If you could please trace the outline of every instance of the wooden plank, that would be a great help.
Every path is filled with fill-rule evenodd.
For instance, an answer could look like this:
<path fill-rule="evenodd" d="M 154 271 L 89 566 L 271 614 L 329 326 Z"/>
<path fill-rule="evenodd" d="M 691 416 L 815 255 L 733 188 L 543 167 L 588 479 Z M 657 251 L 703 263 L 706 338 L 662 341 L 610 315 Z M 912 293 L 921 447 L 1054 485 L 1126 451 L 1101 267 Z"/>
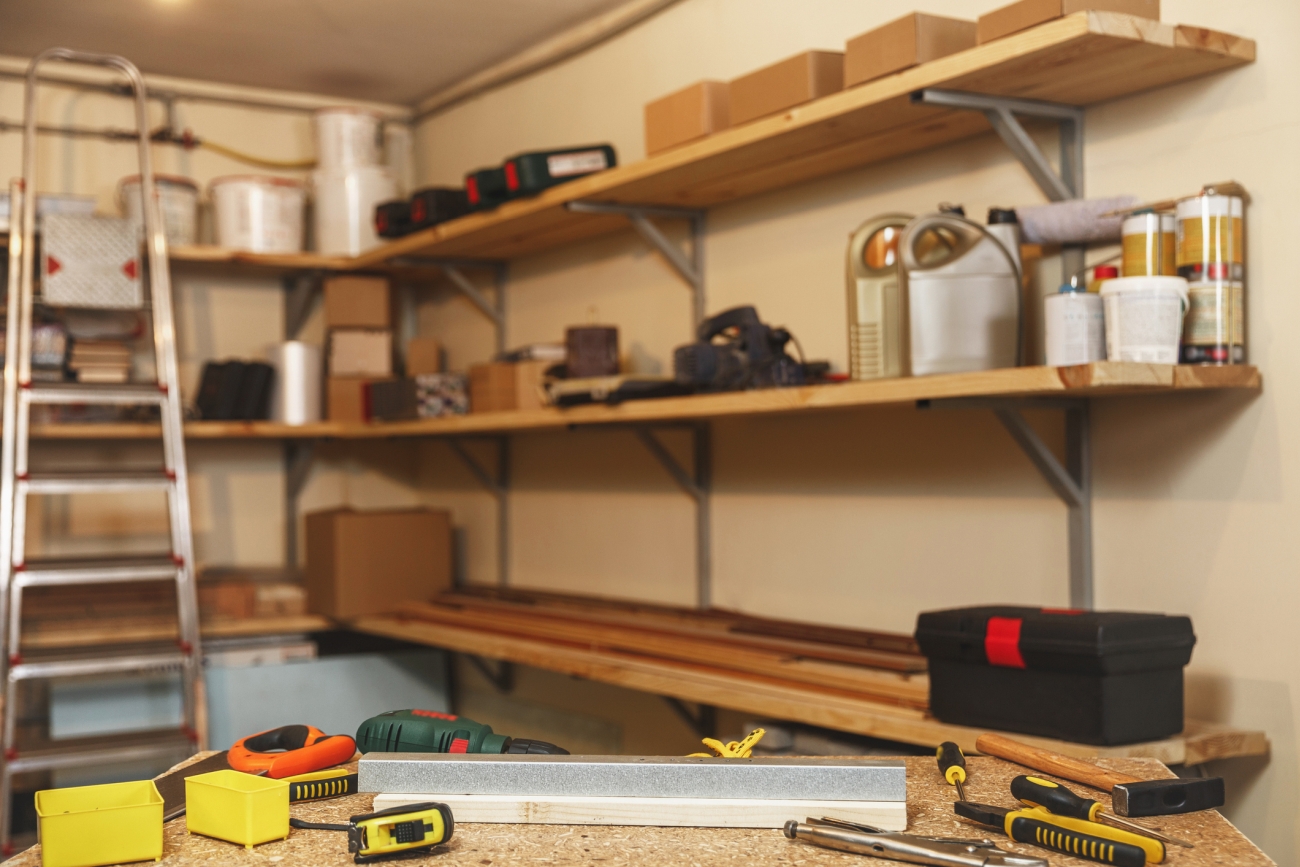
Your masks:
<path fill-rule="evenodd" d="M 174 615 L 170 617 L 136 618 L 125 620 L 101 619 L 92 625 L 84 621 L 24 625 L 22 647 L 27 650 L 46 649 L 171 641 L 179 636 Z M 201 622 L 200 631 L 203 638 L 236 637 L 320 632 L 336 628 L 329 619 L 315 615 L 252 618 L 241 620 L 217 620 Z"/>

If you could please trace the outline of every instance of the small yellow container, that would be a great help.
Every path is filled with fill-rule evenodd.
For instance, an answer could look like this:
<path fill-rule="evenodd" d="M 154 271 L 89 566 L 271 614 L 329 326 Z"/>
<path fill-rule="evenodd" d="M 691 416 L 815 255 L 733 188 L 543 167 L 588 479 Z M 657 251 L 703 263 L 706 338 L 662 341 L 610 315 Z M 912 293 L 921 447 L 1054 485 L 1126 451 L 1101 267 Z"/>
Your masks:
<path fill-rule="evenodd" d="M 136 861 L 161 859 L 163 848 L 163 801 L 153 781 L 141 781 L 46 790 L 35 793 L 35 805 L 39 822 L 43 867 L 90 867 Z"/>
<path fill-rule="evenodd" d="M 256 844 L 289 837 L 289 782 L 247 774 L 233 770 L 219 770 L 186 778 L 186 817 L 188 831 L 243 845 L 250 849 Z"/>

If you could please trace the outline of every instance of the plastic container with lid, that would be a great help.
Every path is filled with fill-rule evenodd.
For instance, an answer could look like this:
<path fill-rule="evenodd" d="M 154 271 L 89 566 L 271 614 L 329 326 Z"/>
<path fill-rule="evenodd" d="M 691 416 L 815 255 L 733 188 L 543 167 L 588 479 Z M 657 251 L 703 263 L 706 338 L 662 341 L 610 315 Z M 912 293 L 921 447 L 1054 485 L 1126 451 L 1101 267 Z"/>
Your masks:
<path fill-rule="evenodd" d="M 1188 283 L 1182 277 L 1147 276 L 1118 278 L 1105 281 L 1100 291 L 1104 307 L 1107 353 L 1107 360 L 1173 364 L 1178 363 L 1180 341 L 1183 329 L 1183 318 L 1188 308 Z"/>
<path fill-rule="evenodd" d="M 1058 293 L 1043 299 L 1046 365 L 1058 367 L 1085 364 L 1106 359 L 1106 354 L 1103 303 L 1099 295 L 1082 291 L 1076 286 L 1064 284 Z"/>
<path fill-rule="evenodd" d="M 197 216 L 199 200 L 199 187 L 195 182 L 186 177 L 163 175 L 155 175 L 154 180 L 161 208 L 166 239 L 169 245 L 192 245 L 197 243 Z M 143 236 L 142 199 L 139 174 L 121 178 L 118 189 L 118 201 L 123 214 L 134 227 L 138 235 Z"/>
<path fill-rule="evenodd" d="M 317 251 L 328 254 L 354 256 L 378 246 L 381 242 L 375 227 L 374 216 L 377 205 L 396 197 L 396 182 L 386 168 L 379 166 L 364 166 L 345 170 L 316 171 L 312 176 L 315 199 L 315 234 Z"/>
<path fill-rule="evenodd" d="M 1196 640 L 1189 617 L 1150 613 L 1109 612 L 1005 606 L 981 606 L 922 613 L 917 620 L 916 640 L 929 661 L 930 711 L 943 722 L 1029 734 L 1091 744 L 1112 745 L 1157 740 L 1183 731 L 1183 668 L 1189 661 Z"/>
<path fill-rule="evenodd" d="M 358 107 L 332 107 L 317 110 L 314 114 L 314 121 L 318 169 L 322 171 L 344 170 L 364 166 L 375 166 L 380 164 L 379 132 L 383 120 L 377 112 Z"/>
<path fill-rule="evenodd" d="M 306 192 L 302 184 L 296 181 L 271 176 L 235 175 L 214 179 L 209 186 L 209 194 L 214 204 L 217 242 L 220 246 L 253 252 L 280 253 L 302 252 L 303 246 L 303 227 Z"/>

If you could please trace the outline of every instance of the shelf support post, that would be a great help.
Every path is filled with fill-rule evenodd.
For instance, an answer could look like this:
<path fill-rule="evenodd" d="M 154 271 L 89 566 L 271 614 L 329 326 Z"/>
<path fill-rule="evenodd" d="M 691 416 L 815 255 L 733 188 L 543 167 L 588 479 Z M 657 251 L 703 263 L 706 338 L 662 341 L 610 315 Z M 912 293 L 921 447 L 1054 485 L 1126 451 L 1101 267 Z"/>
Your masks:
<path fill-rule="evenodd" d="M 1091 610 L 1094 605 L 1092 522 L 1092 495 L 1090 405 L 1087 399 L 1025 400 L 986 398 L 958 398 L 918 402 L 918 408 L 971 409 L 991 409 L 1004 427 L 1066 506 L 1068 511 L 1069 567 L 1069 601 L 1072 608 Z M 1020 413 L 1022 408 L 1059 409 L 1065 413 L 1065 460 L 1063 464 Z"/>
<path fill-rule="evenodd" d="M 299 500 L 309 478 L 314 458 L 314 443 L 310 441 L 290 441 L 284 444 L 285 463 L 285 564 L 288 569 L 297 571 L 299 565 L 298 558 Z"/>
<path fill-rule="evenodd" d="M 635 430 L 637 437 L 684 492 L 694 500 L 696 508 L 696 585 L 697 607 L 704 611 L 712 606 L 711 569 L 711 538 L 710 505 L 711 481 L 711 432 L 707 422 L 692 426 L 693 472 L 684 468 L 664 445 L 651 428 L 639 425 Z"/>
<path fill-rule="evenodd" d="M 704 319 L 706 305 L 704 257 L 705 245 L 706 211 L 697 209 L 587 201 L 573 201 L 566 204 L 567 210 L 577 213 L 624 215 L 640 236 L 652 247 L 657 250 L 691 289 L 693 324 L 696 328 Z M 653 217 L 684 220 L 688 222 L 690 234 L 690 251 L 689 256 L 668 238 L 651 219 Z"/>
<path fill-rule="evenodd" d="M 678 698 L 671 696 L 663 696 L 664 700 L 675 713 L 701 738 L 711 738 L 716 736 L 717 723 L 716 718 L 716 707 L 711 705 L 698 704 L 696 713 L 692 713 L 686 704 Z"/>
<path fill-rule="evenodd" d="M 480 484 L 496 498 L 498 515 L 497 534 L 498 584 L 506 587 L 509 583 L 509 550 L 510 528 L 509 495 L 511 463 L 510 458 L 510 439 L 507 435 L 493 438 L 497 444 L 497 464 L 495 474 L 491 473 L 467 450 L 459 439 L 453 438 L 447 441 L 450 448 Z"/>
<path fill-rule="evenodd" d="M 933 88 L 928 88 L 912 93 L 912 103 L 970 110 L 981 111 L 1002 140 L 1026 169 L 1049 200 L 1054 202 L 1084 198 L 1084 108 L 1045 101 L 994 96 Z M 1055 169 L 1019 121 L 1018 115 L 1057 122 L 1060 132 L 1060 169 Z M 1067 280 L 1084 268 L 1084 246 L 1067 244 L 1062 250 L 1063 279 Z"/>
<path fill-rule="evenodd" d="M 516 675 L 514 664 L 505 660 L 498 661 L 496 668 L 492 667 L 486 659 L 474 654 L 463 654 L 469 662 L 500 694 L 509 694 L 515 689 Z"/>
<path fill-rule="evenodd" d="M 282 284 L 285 290 L 284 307 L 284 331 L 286 340 L 296 340 L 310 316 L 315 301 L 323 285 L 324 275 L 318 271 L 308 271 L 285 275 L 282 279 Z"/>
<path fill-rule="evenodd" d="M 387 264 L 398 267 L 416 269 L 434 269 L 445 275 L 457 291 L 493 324 L 495 331 L 495 350 L 498 354 L 504 352 L 506 341 L 506 311 L 505 302 L 508 279 L 508 262 L 501 260 L 489 260 L 404 256 L 391 258 Z M 464 272 L 469 269 L 490 270 L 493 274 L 495 297 L 490 301 L 476 285 L 466 277 Z"/>

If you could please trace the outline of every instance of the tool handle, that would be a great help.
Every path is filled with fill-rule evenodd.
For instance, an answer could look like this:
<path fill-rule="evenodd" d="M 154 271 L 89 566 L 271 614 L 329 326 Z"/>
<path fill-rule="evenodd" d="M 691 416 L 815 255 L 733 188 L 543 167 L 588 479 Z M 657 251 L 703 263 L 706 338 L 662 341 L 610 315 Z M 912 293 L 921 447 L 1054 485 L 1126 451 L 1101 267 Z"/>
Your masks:
<path fill-rule="evenodd" d="M 936 755 L 938 766 L 946 781 L 950 785 L 955 785 L 958 781 L 966 782 L 965 758 L 963 752 L 957 744 L 949 741 L 943 743 L 937 748 Z"/>
<path fill-rule="evenodd" d="M 1011 782 L 1011 795 L 1030 807 L 1039 806 L 1058 816 L 1064 816 L 1089 821 L 1096 821 L 1096 817 L 1102 806 L 1098 801 L 1084 798 L 1057 783 L 1034 776 L 1020 775 Z"/>
<path fill-rule="evenodd" d="M 1142 848 L 1093 835 L 1067 829 L 1043 820 L 1027 816 L 1023 813 L 1012 813 L 1007 816 L 1006 834 L 1015 841 L 1038 846 L 1054 851 L 1120 867 L 1145 867 L 1147 854 Z"/>
<path fill-rule="evenodd" d="M 1106 770 L 1092 764 L 1044 749 L 1035 747 L 996 734 L 984 734 L 977 739 L 976 746 L 979 752 L 997 757 L 1047 773 L 1107 791 L 1118 785 L 1140 782 L 1139 778 Z"/>

